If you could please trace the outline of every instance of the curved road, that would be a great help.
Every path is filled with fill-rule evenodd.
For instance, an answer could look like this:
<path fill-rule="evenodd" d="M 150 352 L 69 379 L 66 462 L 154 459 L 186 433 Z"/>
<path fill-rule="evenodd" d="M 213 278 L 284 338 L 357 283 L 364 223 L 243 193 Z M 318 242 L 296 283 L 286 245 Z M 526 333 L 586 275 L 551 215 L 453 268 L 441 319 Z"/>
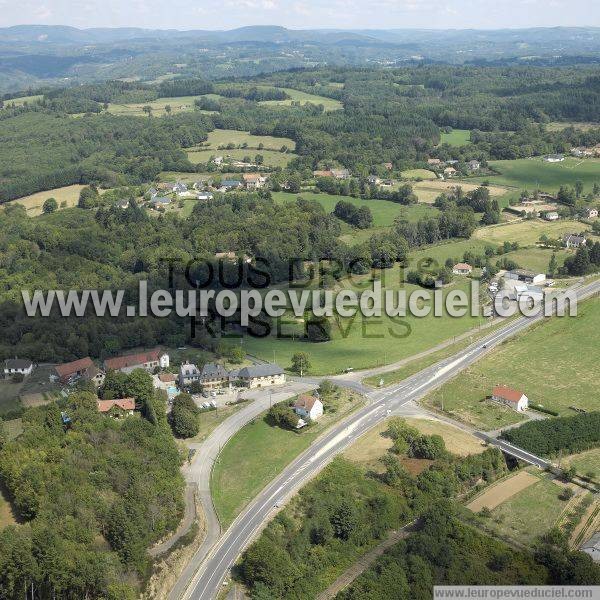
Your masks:
<path fill-rule="evenodd" d="M 363 434 L 410 401 L 416 401 L 455 376 L 507 339 L 542 320 L 543 316 L 529 318 L 520 317 L 459 352 L 455 355 L 425 369 L 398 384 L 385 389 L 368 392 L 369 404 L 341 421 L 316 441 L 263 490 L 237 518 L 220 538 L 201 565 L 183 594 L 183 598 L 198 600 L 216 598 L 222 582 L 239 555 L 244 550 L 283 503 L 310 479 L 318 473 L 338 454 Z M 574 289 L 580 300 L 600 292 L 600 280 Z M 188 568 L 180 577 L 177 587 L 179 591 L 188 580 Z M 182 597 L 179 592 L 171 598 Z M 353 388 L 357 382 L 351 382 Z"/>

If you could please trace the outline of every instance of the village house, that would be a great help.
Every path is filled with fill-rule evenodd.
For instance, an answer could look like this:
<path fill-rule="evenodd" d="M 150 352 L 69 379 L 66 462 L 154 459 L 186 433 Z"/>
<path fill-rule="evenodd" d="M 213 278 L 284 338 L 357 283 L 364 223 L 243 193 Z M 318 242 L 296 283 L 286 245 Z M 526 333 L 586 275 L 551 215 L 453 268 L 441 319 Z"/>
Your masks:
<path fill-rule="evenodd" d="M 536 273 L 536 272 L 523 269 L 515 269 L 507 272 L 504 276 L 506 280 L 507 279 L 521 281 L 530 284 L 538 284 L 543 283 L 546 279 L 546 273 Z"/>
<path fill-rule="evenodd" d="M 453 167 L 446 167 L 443 172 L 445 177 L 451 178 L 455 176 L 457 174 L 457 170 Z"/>
<path fill-rule="evenodd" d="M 378 177 L 374 175 L 370 175 L 367 180 L 370 185 L 378 185 L 381 183 L 381 179 Z"/>
<path fill-rule="evenodd" d="M 101 400 L 97 400 L 97 407 L 99 412 L 118 419 L 128 415 L 133 415 L 135 408 L 135 400 L 132 398 L 121 398 L 123 399 Z"/>
<path fill-rule="evenodd" d="M 266 364 L 261 364 L 244 367 L 238 370 L 231 371 L 229 377 L 231 382 L 237 381 L 250 388 L 254 388 L 281 384 L 285 383 L 285 373 L 278 365 L 271 363 Z"/>
<path fill-rule="evenodd" d="M 202 200 L 206 201 L 211 200 L 214 198 L 213 194 L 209 192 L 201 192 L 196 195 L 197 200 Z"/>
<path fill-rule="evenodd" d="M 155 198 L 158 194 L 159 193 L 157 189 L 155 187 L 151 187 L 147 192 L 151 199 Z"/>
<path fill-rule="evenodd" d="M 529 400 L 526 395 L 521 392 L 506 386 L 497 386 L 493 388 L 492 395 L 492 400 L 509 406 L 518 412 L 524 412 L 528 407 Z"/>
<path fill-rule="evenodd" d="M 349 179 L 350 175 L 350 173 L 348 169 L 342 168 L 344 169 L 331 169 L 331 172 L 333 176 L 337 179 L 344 180 Z"/>
<path fill-rule="evenodd" d="M 246 189 L 250 190 L 262 188 L 266 185 L 267 178 L 259 174 L 253 173 L 243 174 L 243 179 Z"/>
<path fill-rule="evenodd" d="M 226 191 L 233 189 L 238 189 L 242 187 L 242 185 L 241 181 L 237 180 L 223 180 L 221 183 L 219 190 Z"/>
<path fill-rule="evenodd" d="M 172 192 L 176 193 L 179 196 L 186 194 L 188 190 L 187 185 L 181 182 L 178 182 L 172 185 Z"/>
<path fill-rule="evenodd" d="M 393 168 L 393 164 L 390 162 L 387 162 L 383 163 L 383 166 L 386 170 L 391 171 Z"/>
<path fill-rule="evenodd" d="M 439 166 L 443 163 L 442 162 L 439 158 L 430 158 L 427 160 L 427 164 L 430 166 Z"/>
<path fill-rule="evenodd" d="M 453 274 L 460 275 L 468 275 L 472 273 L 473 267 L 470 265 L 466 263 L 457 263 L 457 264 L 453 266 Z"/>
<path fill-rule="evenodd" d="M 157 348 L 152 350 L 135 354 L 116 357 L 104 360 L 104 366 L 106 371 L 113 370 L 125 373 L 130 373 L 136 369 L 143 369 L 150 372 L 157 368 L 164 369 L 168 368 L 170 363 L 169 355 L 160 348 Z"/>
<path fill-rule="evenodd" d="M 57 375 L 60 382 L 64 384 L 72 383 L 81 378 L 88 378 L 94 374 L 96 368 L 90 357 L 86 357 L 72 362 L 67 363 L 56 366 L 55 369 Z"/>
<path fill-rule="evenodd" d="M 550 211 L 545 213 L 544 214 L 544 219 L 548 221 L 554 221 L 559 219 L 559 215 L 558 212 L 554 211 Z"/>
<path fill-rule="evenodd" d="M 481 165 L 482 164 L 478 161 L 476 160 L 472 160 L 467 163 L 468 170 L 472 171 L 476 171 L 480 169 Z"/>
<path fill-rule="evenodd" d="M 4 377 L 11 377 L 18 374 L 23 375 L 24 378 L 32 374 L 33 369 L 33 365 L 32 361 L 25 359 L 20 359 L 17 358 L 13 359 L 7 359 L 4 364 Z"/>
<path fill-rule="evenodd" d="M 594 150 L 584 147 L 576 147 L 571 150 L 571 154 L 576 157 L 578 158 L 582 158 L 593 157 L 594 155 Z"/>
<path fill-rule="evenodd" d="M 158 208 L 160 206 L 165 206 L 170 204 L 171 203 L 171 199 L 169 197 L 165 196 L 156 196 L 151 199 L 150 203 L 154 208 Z"/>
<path fill-rule="evenodd" d="M 587 241 L 585 237 L 575 234 L 566 234 L 563 238 L 563 243 L 566 248 L 578 248 L 581 246 L 586 245 Z"/>
<path fill-rule="evenodd" d="M 195 381 L 199 381 L 200 379 L 201 373 L 197 366 L 194 364 L 186 362 L 181 364 L 179 374 L 179 386 L 187 386 L 191 385 Z"/>
<path fill-rule="evenodd" d="M 320 399 L 311 395 L 301 395 L 296 400 L 293 407 L 294 412 L 300 417 L 304 419 L 308 419 L 315 422 L 319 417 L 323 415 L 323 405 Z"/>
<path fill-rule="evenodd" d="M 246 254 L 244 254 L 239 257 L 234 251 L 228 251 L 226 252 L 221 252 L 215 253 L 214 258 L 218 261 L 227 261 L 233 263 L 237 262 L 239 258 L 245 263 L 247 264 L 252 261 L 251 257 Z"/>
<path fill-rule="evenodd" d="M 221 166 L 222 165 L 224 160 L 223 156 L 217 156 L 213 158 L 211 162 L 216 165 L 219 166 Z"/>
<path fill-rule="evenodd" d="M 597 208 L 591 207 L 589 207 L 585 209 L 585 217 L 589 219 L 598 217 L 599 212 Z"/>

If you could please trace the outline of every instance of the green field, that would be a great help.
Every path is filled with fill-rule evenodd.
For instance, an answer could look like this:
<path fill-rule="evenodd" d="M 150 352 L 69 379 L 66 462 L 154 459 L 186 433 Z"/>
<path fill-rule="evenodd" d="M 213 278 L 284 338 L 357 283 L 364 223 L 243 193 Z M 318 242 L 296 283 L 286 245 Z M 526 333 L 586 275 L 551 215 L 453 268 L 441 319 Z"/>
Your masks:
<path fill-rule="evenodd" d="M 503 536 L 513 539 L 520 543 L 528 545 L 554 526 L 565 509 L 567 503 L 559 498 L 562 488 L 542 475 L 538 482 L 519 492 L 492 510 L 489 525 Z"/>
<path fill-rule="evenodd" d="M 290 367 L 292 355 L 297 352 L 307 352 L 312 366 L 309 373 L 317 375 L 339 373 L 347 368 L 362 369 L 392 363 L 416 354 L 478 326 L 481 321 L 478 317 L 451 318 L 447 316 L 419 318 L 409 314 L 404 318 L 391 318 L 384 314 L 381 318 L 365 318 L 357 314 L 354 319 L 332 319 L 332 340 L 321 343 L 310 343 L 301 339 L 304 323 L 290 316 L 280 318 L 278 337 L 276 321 L 271 336 L 262 338 L 246 337 L 243 345 L 248 353 L 267 360 L 273 360 L 285 368 Z M 397 266 L 382 273 L 382 289 L 399 290 L 400 270 Z M 457 279 L 456 283 L 443 291 L 444 295 L 454 289 L 469 290 L 465 279 Z M 407 295 L 419 288 L 410 284 L 404 284 Z M 352 288 L 350 282 L 344 281 L 345 287 Z M 365 278 L 354 277 L 357 283 Z"/>
<path fill-rule="evenodd" d="M 409 169 L 411 170 L 402 171 L 401 174 L 402 177 L 408 179 L 414 179 L 433 180 L 437 179 L 437 175 L 433 172 L 429 170 L 425 169 Z"/>
<path fill-rule="evenodd" d="M 577 221 L 562 220 L 551 222 L 540 220 L 532 220 L 530 221 L 518 221 L 500 225 L 494 225 L 477 229 L 474 234 L 474 238 L 494 244 L 499 245 L 506 241 L 513 242 L 517 242 L 522 246 L 535 245 L 539 240 L 540 236 L 545 235 L 552 239 L 557 239 L 568 233 L 577 233 L 589 229 L 585 224 Z"/>
<path fill-rule="evenodd" d="M 600 128 L 600 123 L 584 122 L 551 122 L 546 124 L 546 129 L 549 131 L 561 131 L 570 127 L 572 127 L 575 129 L 583 131 L 587 131 L 591 129 L 595 129 Z"/>
<path fill-rule="evenodd" d="M 41 95 L 33 95 L 31 96 L 25 96 L 4 101 L 5 107 L 9 107 L 14 105 L 15 107 L 20 106 L 26 103 L 31 103 L 41 99 L 44 97 Z"/>
<path fill-rule="evenodd" d="M 517 251 L 508 253 L 504 256 L 514 261 L 522 268 L 544 273 L 548 271 L 549 262 L 553 253 L 552 249 L 542 248 L 528 248 L 526 249 L 521 249 Z M 566 250 L 559 250 L 555 252 L 558 266 L 562 266 L 566 257 L 571 253 Z"/>
<path fill-rule="evenodd" d="M 291 151 L 295 150 L 295 142 L 289 138 L 257 135 L 253 135 L 245 131 L 221 129 L 215 129 L 208 134 L 207 141 L 203 144 L 203 148 L 209 149 L 217 149 L 225 146 L 229 144 L 233 144 L 237 147 L 242 147 L 245 143 L 248 148 L 253 148 L 257 149 L 258 145 L 262 143 L 265 149 L 279 151 L 284 144 Z"/>
<path fill-rule="evenodd" d="M 82 185 L 72 185 L 58 188 L 57 188 L 16 199 L 5 204 L 12 204 L 17 203 L 23 205 L 26 209 L 29 216 L 39 216 L 42 212 L 42 208 L 45 200 L 52 197 L 55 198 L 60 208 L 62 203 L 66 203 L 66 207 L 72 207 L 77 205 L 81 189 L 85 186 Z"/>
<path fill-rule="evenodd" d="M 539 156 L 531 159 L 525 159 L 501 161 L 490 161 L 490 166 L 500 174 L 482 177 L 493 184 L 509 186 L 532 191 L 538 188 L 548 192 L 557 191 L 561 185 L 574 185 L 577 180 L 584 182 L 584 193 L 590 192 L 595 182 L 600 183 L 600 159 L 587 159 L 583 160 L 567 157 L 563 162 L 555 163 L 544 162 Z"/>
<path fill-rule="evenodd" d="M 217 150 L 213 149 L 199 150 L 187 150 L 188 159 L 194 164 L 207 162 L 216 155 L 222 155 L 225 159 L 230 158 L 241 161 L 247 157 L 253 162 L 257 154 L 262 155 L 264 160 L 263 164 L 268 167 L 278 167 L 285 168 L 288 163 L 297 156 L 293 152 L 284 153 L 272 150 L 259 150 L 245 148 L 247 149 L 229 149 Z"/>
<path fill-rule="evenodd" d="M 116 115 L 141 116 L 147 116 L 143 109 L 145 106 L 149 106 L 153 109 L 151 113 L 154 116 L 161 116 L 166 114 L 165 108 L 168 104 L 171 108 L 171 113 L 174 114 L 182 112 L 186 112 L 194 110 L 195 106 L 194 101 L 200 96 L 184 96 L 180 97 L 160 98 L 152 101 L 140 103 L 122 104 L 110 103 L 107 111 Z M 199 112 L 208 113 L 211 111 L 200 111 Z"/>
<path fill-rule="evenodd" d="M 449 133 L 441 133 L 441 144 L 447 144 L 453 146 L 461 146 L 466 145 L 471 143 L 470 138 L 470 130 L 454 129 Z"/>
<path fill-rule="evenodd" d="M 278 88 L 286 92 L 291 98 L 284 100 L 272 100 L 260 102 L 260 104 L 271 105 L 290 105 L 294 102 L 299 102 L 302 104 L 311 103 L 317 105 L 322 104 L 326 111 L 333 111 L 342 109 L 343 107 L 342 103 L 337 100 L 322 96 L 310 94 L 289 88 Z"/>
<path fill-rule="evenodd" d="M 271 426 L 264 421 L 264 413 L 237 432 L 223 448 L 214 466 L 211 479 L 211 490 L 216 510 L 223 528 L 226 529 L 246 505 L 277 475 L 304 450 L 328 427 L 341 418 L 361 405 L 358 396 L 343 390 L 323 400 L 325 412 L 318 422 L 300 433 Z"/>
<path fill-rule="evenodd" d="M 502 407 L 486 399 L 495 385 L 501 384 L 516 388 L 527 395 L 531 403 L 539 404 L 565 415 L 576 414 L 568 407 L 572 405 L 588 410 L 600 410 L 600 379 L 589 375 L 596 372 L 598 356 L 596 336 L 589 334 L 600 329 L 600 299 L 595 298 L 579 304 L 577 317 L 556 317 L 538 324 L 517 337 L 502 344 L 489 355 L 425 398 L 425 405 L 440 408 L 443 401 L 445 411 L 452 416 L 484 429 L 495 429 L 515 422 L 521 417 L 511 409 Z"/>
<path fill-rule="evenodd" d="M 385 200 L 367 200 L 345 196 L 332 195 L 321 193 L 317 193 L 303 192 L 299 194 L 291 194 L 284 192 L 272 193 L 275 201 L 282 204 L 289 202 L 294 202 L 298 196 L 319 202 L 327 212 L 332 212 L 339 201 L 346 201 L 358 207 L 362 206 L 366 206 L 370 209 L 373 216 L 373 227 L 385 227 L 392 226 L 395 218 L 401 215 L 411 221 L 416 221 L 426 215 L 435 215 L 438 211 L 432 207 L 424 206 L 418 204 L 407 206 Z"/>
<path fill-rule="evenodd" d="M 580 475 L 594 474 L 593 480 L 600 481 L 600 448 L 596 448 L 585 452 L 567 457 L 563 460 L 563 465 L 574 466 Z"/>

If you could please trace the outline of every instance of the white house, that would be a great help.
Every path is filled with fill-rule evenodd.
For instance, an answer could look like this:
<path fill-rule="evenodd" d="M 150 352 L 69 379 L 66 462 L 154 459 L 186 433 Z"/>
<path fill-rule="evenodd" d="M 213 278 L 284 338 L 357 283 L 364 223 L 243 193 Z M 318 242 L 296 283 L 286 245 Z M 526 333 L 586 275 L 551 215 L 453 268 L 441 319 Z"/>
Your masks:
<path fill-rule="evenodd" d="M 565 160 L 564 156 L 561 154 L 555 154 L 551 155 L 545 156 L 543 160 L 546 162 L 552 163 L 556 163 L 561 162 Z"/>
<path fill-rule="evenodd" d="M 587 241 L 585 237 L 579 235 L 573 234 L 568 234 L 563 237 L 563 241 L 566 248 L 578 248 L 583 245 L 586 245 Z"/>
<path fill-rule="evenodd" d="M 546 212 L 544 215 L 544 219 L 548 221 L 554 221 L 559 219 L 559 215 L 558 212 L 554 211 L 549 211 L 551 212 Z"/>
<path fill-rule="evenodd" d="M 460 275 L 468 275 L 472 273 L 473 267 L 470 265 L 466 263 L 459 263 L 453 266 L 453 274 Z"/>
<path fill-rule="evenodd" d="M 104 360 L 104 367 L 106 371 L 113 370 L 125 373 L 130 373 L 136 369 L 143 369 L 147 371 L 152 371 L 157 368 L 164 369 L 168 368 L 170 364 L 170 359 L 169 354 L 158 348 L 152 350 L 135 354 L 116 357 Z"/>
<path fill-rule="evenodd" d="M 323 415 L 323 405 L 321 401 L 314 396 L 302 395 L 295 401 L 293 409 L 296 414 L 302 418 L 307 418 L 314 422 L 316 420 Z"/>
<path fill-rule="evenodd" d="M 529 401 L 527 396 L 520 391 L 504 386 L 495 386 L 492 392 L 492 400 L 509 406 L 518 412 L 522 412 L 528 408 Z"/>
<path fill-rule="evenodd" d="M 599 212 L 597 208 L 590 207 L 585 209 L 585 217 L 589 219 L 598 217 Z"/>
<path fill-rule="evenodd" d="M 32 374 L 33 368 L 33 364 L 30 360 L 24 359 L 19 359 L 15 358 L 6 360 L 4 364 L 4 377 L 10 377 L 16 374 L 20 374 L 26 377 Z"/>
<path fill-rule="evenodd" d="M 476 171 L 480 169 L 481 165 L 482 164 L 478 161 L 476 160 L 472 160 L 468 162 L 467 165 L 470 171 Z"/>

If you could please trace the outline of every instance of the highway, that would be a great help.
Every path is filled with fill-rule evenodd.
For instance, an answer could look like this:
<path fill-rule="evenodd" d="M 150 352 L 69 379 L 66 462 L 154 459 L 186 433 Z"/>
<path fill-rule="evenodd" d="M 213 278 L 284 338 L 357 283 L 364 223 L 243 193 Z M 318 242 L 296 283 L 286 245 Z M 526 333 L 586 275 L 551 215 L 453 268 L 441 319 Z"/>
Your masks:
<path fill-rule="evenodd" d="M 333 458 L 366 432 L 407 403 L 418 400 L 474 363 L 504 341 L 545 318 L 541 315 L 534 317 L 519 317 L 450 357 L 417 373 L 398 384 L 381 390 L 372 390 L 367 394 L 369 404 L 338 423 L 317 440 L 262 491 L 237 518 L 220 538 L 197 570 L 182 596 L 187 599 L 206 600 L 216 597 L 224 579 L 240 554 L 251 542 L 284 502 L 328 464 Z M 600 280 L 574 289 L 580 300 L 600 292 Z M 178 589 L 183 587 L 183 579 L 187 580 L 187 572 L 180 579 Z M 537 457 L 528 456 L 528 462 Z M 344 383 L 337 377 L 337 383 Z"/>

